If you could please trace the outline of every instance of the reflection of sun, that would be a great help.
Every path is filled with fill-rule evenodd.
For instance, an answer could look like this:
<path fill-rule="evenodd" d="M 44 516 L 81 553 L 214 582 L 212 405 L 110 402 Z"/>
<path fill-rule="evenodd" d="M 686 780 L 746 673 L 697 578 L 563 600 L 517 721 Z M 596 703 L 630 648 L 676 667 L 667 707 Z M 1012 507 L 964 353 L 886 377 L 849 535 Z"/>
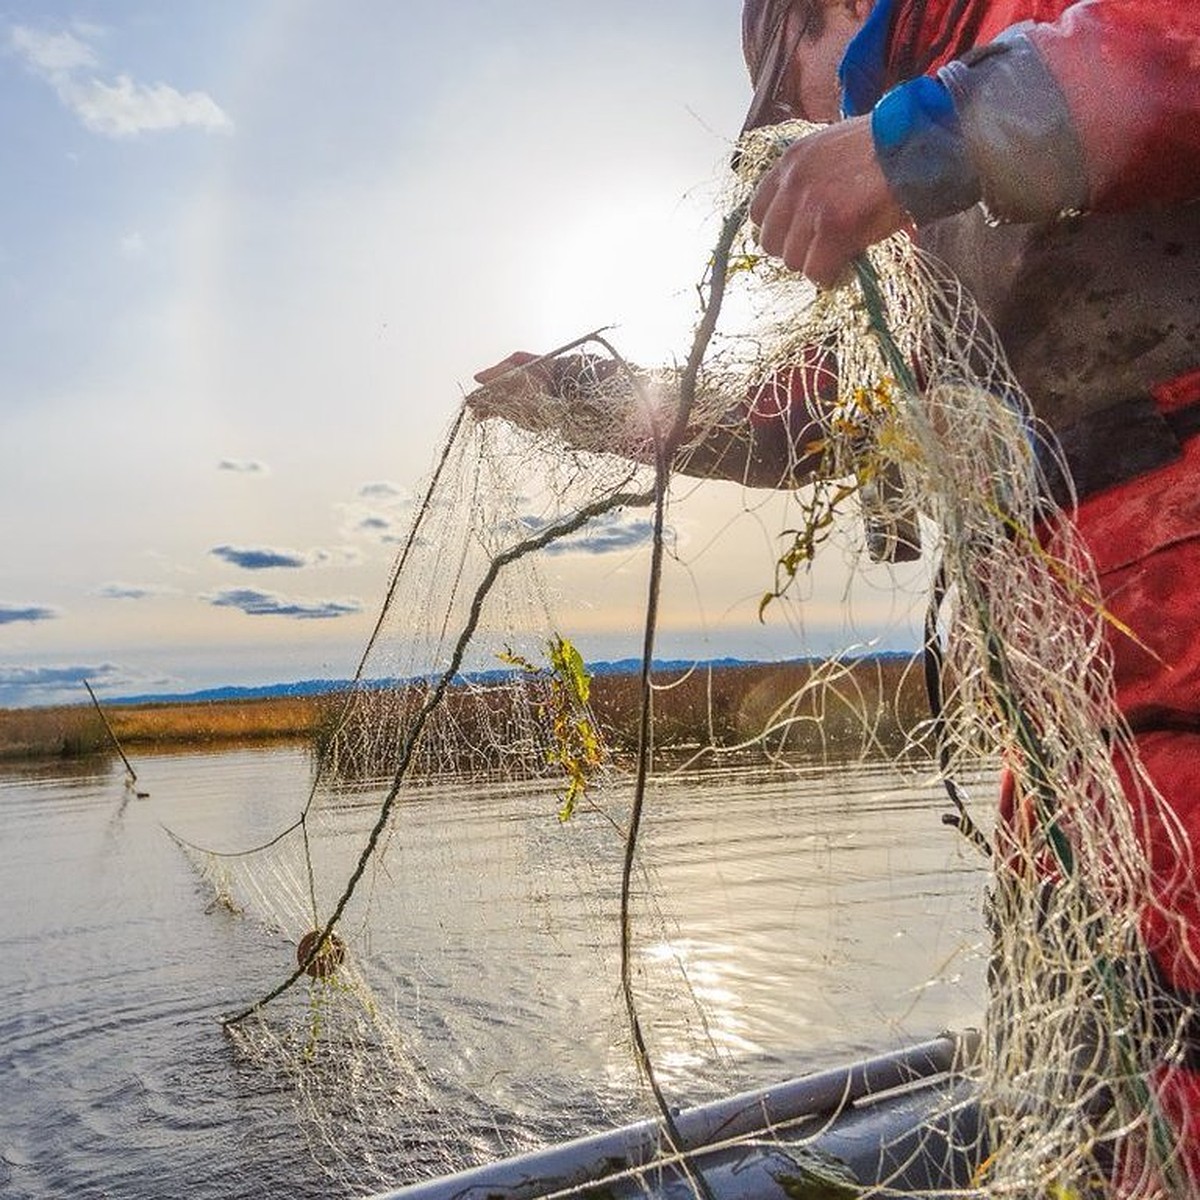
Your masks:
<path fill-rule="evenodd" d="M 739 1055 L 756 1053 L 760 1048 L 748 1037 L 741 996 L 731 983 L 738 973 L 735 965 L 736 947 L 725 943 L 684 938 L 657 942 L 644 948 L 641 954 L 649 964 L 647 974 L 660 980 L 659 987 L 669 989 L 673 998 L 683 987 L 690 996 L 690 1001 L 703 1014 L 706 1036 L 719 1053 Z M 685 1013 L 678 1013 L 682 1021 L 678 1040 L 672 1041 L 664 1029 L 660 1031 L 660 1047 L 656 1055 L 657 1064 L 669 1072 L 700 1066 L 708 1060 L 707 1047 L 694 1044 L 694 1037 L 684 1037 L 688 1024 Z M 681 1008 L 689 1002 L 681 997 L 678 1001 Z"/>

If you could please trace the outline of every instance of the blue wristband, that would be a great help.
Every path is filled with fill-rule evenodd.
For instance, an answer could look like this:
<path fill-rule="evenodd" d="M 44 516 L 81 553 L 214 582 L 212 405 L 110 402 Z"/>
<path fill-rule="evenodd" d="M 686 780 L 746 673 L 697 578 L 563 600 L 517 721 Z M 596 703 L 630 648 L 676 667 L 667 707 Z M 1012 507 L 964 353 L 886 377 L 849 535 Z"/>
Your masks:
<path fill-rule="evenodd" d="M 967 151 L 953 99 L 942 81 L 926 75 L 895 87 L 881 98 L 872 110 L 871 125 L 877 156 L 890 188 L 901 206 L 918 224 L 967 209 L 981 198 L 980 183 Z"/>

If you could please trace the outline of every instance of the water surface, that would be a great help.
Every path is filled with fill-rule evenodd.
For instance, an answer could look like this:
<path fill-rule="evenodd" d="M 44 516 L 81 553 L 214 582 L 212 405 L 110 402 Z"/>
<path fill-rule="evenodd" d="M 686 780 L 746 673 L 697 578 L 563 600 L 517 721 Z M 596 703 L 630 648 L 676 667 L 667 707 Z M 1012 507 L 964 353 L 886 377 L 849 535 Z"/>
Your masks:
<path fill-rule="evenodd" d="M 407 797 L 371 894 L 371 935 L 356 942 L 364 971 L 395 1014 L 421 1076 L 422 1104 L 397 1092 L 387 1139 L 347 1130 L 353 1153 L 332 1178 L 315 1165 L 287 1075 L 263 1070 L 237 1053 L 218 1019 L 276 981 L 295 959 L 290 932 L 222 908 L 163 826 L 207 846 L 246 847 L 269 837 L 296 814 L 309 789 L 311 762 L 302 749 L 252 750 L 142 758 L 137 764 L 146 798 L 134 797 L 113 765 L 6 770 L 0 776 L 0 890 L 9 908 L 0 943 L 9 988 L 0 1012 L 0 1190 L 13 1197 L 333 1197 L 575 1134 L 646 1110 L 631 1058 L 617 976 L 620 831 L 588 811 L 564 827 L 546 789 L 433 789 Z M 655 1061 L 671 1097 L 685 1103 L 977 1021 L 982 997 L 981 861 L 940 819 L 945 797 L 878 767 L 779 778 L 759 771 L 714 772 L 658 784 L 648 797 L 635 909 L 635 976 Z M 358 788 L 333 812 L 322 860 L 334 889 L 373 820 L 380 789 Z"/>

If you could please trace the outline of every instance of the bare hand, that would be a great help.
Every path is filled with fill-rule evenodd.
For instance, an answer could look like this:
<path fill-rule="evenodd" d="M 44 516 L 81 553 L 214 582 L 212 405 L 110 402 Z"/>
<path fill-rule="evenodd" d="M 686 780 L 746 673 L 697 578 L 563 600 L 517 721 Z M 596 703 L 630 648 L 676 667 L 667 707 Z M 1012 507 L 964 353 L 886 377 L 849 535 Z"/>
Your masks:
<path fill-rule="evenodd" d="M 531 352 L 523 351 L 515 351 L 499 362 L 474 374 L 475 382 L 485 386 L 493 383 L 509 373 L 521 367 L 529 368 L 531 364 L 536 364 L 542 356 Z M 532 367 L 529 374 L 539 373 L 537 367 Z M 549 371 L 544 373 L 549 377 Z"/>
<path fill-rule="evenodd" d="M 517 350 L 498 363 L 477 373 L 474 378 L 481 386 L 465 398 L 467 406 L 478 421 L 498 416 L 533 432 L 557 424 L 562 415 L 561 406 L 546 406 L 546 397 L 572 404 L 601 394 L 606 382 L 615 377 L 620 368 L 617 360 L 586 353 L 566 353 L 551 357 Z"/>
<path fill-rule="evenodd" d="M 525 351 L 516 351 L 497 363 L 476 373 L 474 378 L 481 386 L 466 396 L 465 403 L 477 421 L 499 416 L 527 429 L 538 429 L 542 425 L 537 418 L 539 397 L 550 387 L 551 379 L 550 363 L 537 354 Z"/>
<path fill-rule="evenodd" d="M 840 281 L 852 259 L 864 249 L 905 227 L 908 219 L 894 199 L 875 155 L 869 116 L 840 121 L 793 144 L 759 183 L 749 213 L 759 229 L 759 241 L 766 252 L 782 259 L 788 268 L 801 273 L 818 285 L 831 286 Z"/>

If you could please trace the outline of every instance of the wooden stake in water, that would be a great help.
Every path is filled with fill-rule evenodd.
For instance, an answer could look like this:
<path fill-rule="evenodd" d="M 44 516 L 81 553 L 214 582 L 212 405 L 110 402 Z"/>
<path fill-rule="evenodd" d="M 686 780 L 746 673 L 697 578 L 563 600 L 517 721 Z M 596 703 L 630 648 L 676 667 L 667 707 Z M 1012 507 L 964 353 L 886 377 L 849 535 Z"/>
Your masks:
<path fill-rule="evenodd" d="M 121 758 L 128 773 L 130 782 L 136 784 L 137 780 L 137 774 L 122 748 L 88 681 L 84 678 L 83 683 L 108 735 Z"/>

